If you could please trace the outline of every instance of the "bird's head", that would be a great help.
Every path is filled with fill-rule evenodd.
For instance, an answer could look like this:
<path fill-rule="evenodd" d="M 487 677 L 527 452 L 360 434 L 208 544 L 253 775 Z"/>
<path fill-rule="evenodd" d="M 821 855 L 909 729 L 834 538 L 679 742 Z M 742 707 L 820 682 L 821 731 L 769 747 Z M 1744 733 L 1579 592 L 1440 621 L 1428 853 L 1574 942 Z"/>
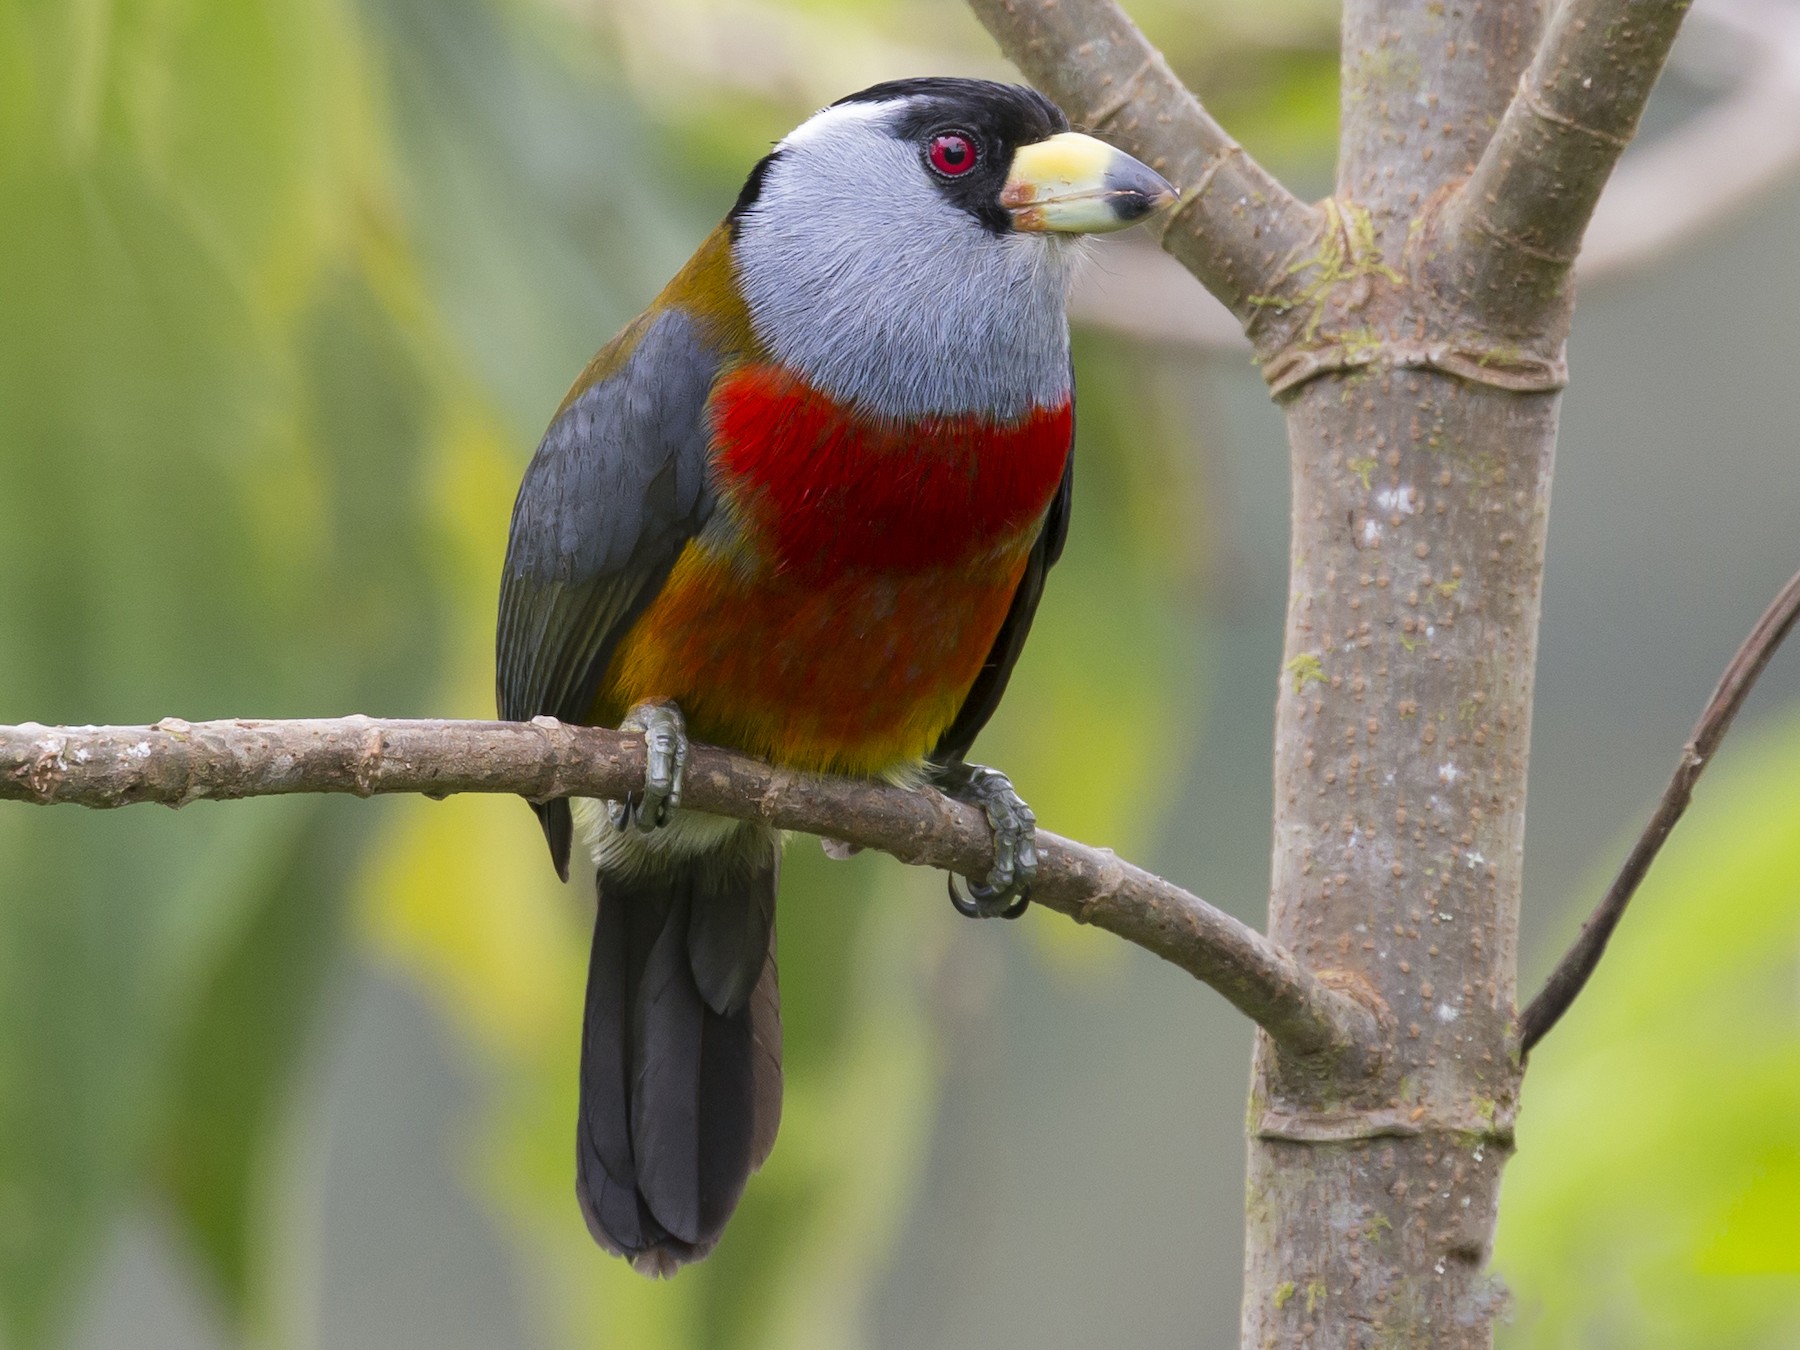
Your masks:
<path fill-rule="evenodd" d="M 775 356 L 830 392 L 892 417 L 975 411 L 1012 415 L 1066 396 L 1068 385 L 1065 298 L 1075 258 L 1072 239 L 1128 226 L 1176 200 L 1174 189 L 1155 172 L 1123 152 L 1070 129 L 1060 109 L 1032 89 L 980 80 L 937 78 L 882 83 L 838 101 L 801 125 L 756 166 L 730 216 L 737 277 L 759 336 Z"/>

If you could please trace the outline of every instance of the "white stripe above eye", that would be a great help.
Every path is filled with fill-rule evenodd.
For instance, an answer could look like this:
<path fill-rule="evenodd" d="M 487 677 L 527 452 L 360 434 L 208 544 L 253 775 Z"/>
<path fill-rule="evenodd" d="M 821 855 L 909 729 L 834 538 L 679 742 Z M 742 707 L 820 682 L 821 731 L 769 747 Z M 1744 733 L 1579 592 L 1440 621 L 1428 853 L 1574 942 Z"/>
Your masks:
<path fill-rule="evenodd" d="M 883 124 L 903 105 L 901 100 L 887 100 L 879 102 L 856 103 L 831 105 L 820 110 L 785 137 L 781 143 L 783 147 L 800 147 L 831 133 L 835 129 L 851 124 Z"/>
<path fill-rule="evenodd" d="M 880 416 L 899 418 L 973 412 L 1008 418 L 1064 401 L 1070 388 L 1065 300 L 1077 253 L 1072 236 L 994 233 L 953 199 L 925 166 L 920 147 L 889 129 L 905 100 L 829 107 L 785 139 L 754 204 L 740 219 L 734 251 L 742 290 L 758 335 L 778 359 L 826 393 Z"/>

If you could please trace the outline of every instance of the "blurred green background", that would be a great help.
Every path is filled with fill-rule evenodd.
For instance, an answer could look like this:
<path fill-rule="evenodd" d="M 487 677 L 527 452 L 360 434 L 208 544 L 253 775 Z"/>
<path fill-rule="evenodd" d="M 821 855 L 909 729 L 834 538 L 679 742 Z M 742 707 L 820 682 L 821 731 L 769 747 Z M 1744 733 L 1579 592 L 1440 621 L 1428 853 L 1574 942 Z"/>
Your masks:
<path fill-rule="evenodd" d="M 10 1350 L 490 1347 L 1224 1346 L 1235 1342 L 1248 1027 L 1211 994 L 1145 955 L 1046 915 L 1009 927 L 958 921 L 938 879 L 868 855 L 841 866 L 796 839 L 784 881 L 782 947 L 789 1081 L 782 1140 L 715 1257 L 669 1285 L 647 1284 L 591 1247 L 571 1196 L 574 1071 L 589 894 L 554 884 L 531 815 L 515 801 L 272 801 L 161 811 L 0 810 L 0 1345 Z M 0 0 L 0 722 L 123 722 L 236 715 L 490 715 L 492 606 L 513 486 L 549 412 L 590 352 L 641 306 L 722 213 L 754 158 L 815 105 L 883 77 L 1006 71 L 986 36 L 952 0 Z M 1779 660 L 1582 1007 L 1535 1058 L 1497 1260 L 1516 1295 L 1515 1345 L 1785 1347 L 1800 1343 L 1800 659 Z M 1791 184 L 1659 266 L 1586 297 L 1575 340 L 1552 539 L 1532 785 L 1525 979 L 1544 971 L 1644 814 L 1715 675 L 1774 587 L 1797 565 L 1794 388 L 1800 357 L 1800 187 Z M 1279 418 L 1247 363 L 1081 333 L 1081 473 L 1073 535 L 1006 707 L 982 743 L 1058 831 L 1112 846 L 1257 921 L 1267 880 L 1270 733 L 1285 587 L 1286 461 Z M 1148 0 L 1131 7 L 1241 139 L 1307 193 L 1328 188 L 1336 110 L 1335 7 L 1315 0 Z M 1711 95 L 1674 79 L 1652 109 L 1667 124 Z"/>

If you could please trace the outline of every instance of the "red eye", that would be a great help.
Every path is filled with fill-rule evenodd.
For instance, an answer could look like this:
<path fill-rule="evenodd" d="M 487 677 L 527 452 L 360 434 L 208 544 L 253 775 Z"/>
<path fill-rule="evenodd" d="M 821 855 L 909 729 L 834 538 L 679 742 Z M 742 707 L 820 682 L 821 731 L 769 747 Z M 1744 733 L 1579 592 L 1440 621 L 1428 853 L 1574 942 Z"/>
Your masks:
<path fill-rule="evenodd" d="M 946 132 L 935 136 L 928 146 L 928 161 L 935 171 L 947 177 L 962 176 L 974 168 L 979 158 L 978 146 L 970 136 L 959 132 Z"/>

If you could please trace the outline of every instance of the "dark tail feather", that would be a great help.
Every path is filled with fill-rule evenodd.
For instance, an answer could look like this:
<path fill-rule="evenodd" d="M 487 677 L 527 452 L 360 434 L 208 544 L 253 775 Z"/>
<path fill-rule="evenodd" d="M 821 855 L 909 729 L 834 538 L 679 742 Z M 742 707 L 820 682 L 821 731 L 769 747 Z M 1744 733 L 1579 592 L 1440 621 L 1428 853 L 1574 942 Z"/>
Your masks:
<path fill-rule="evenodd" d="M 721 853 L 669 862 L 657 873 L 625 878 L 602 871 L 583 1028 L 576 1187 L 590 1231 L 602 1247 L 628 1258 L 642 1273 L 668 1276 L 714 1247 L 750 1176 L 769 1155 L 779 1119 L 781 1091 L 779 1000 L 774 949 L 774 904 L 778 862 L 776 841 L 759 833 L 752 849 L 742 837 Z"/>

